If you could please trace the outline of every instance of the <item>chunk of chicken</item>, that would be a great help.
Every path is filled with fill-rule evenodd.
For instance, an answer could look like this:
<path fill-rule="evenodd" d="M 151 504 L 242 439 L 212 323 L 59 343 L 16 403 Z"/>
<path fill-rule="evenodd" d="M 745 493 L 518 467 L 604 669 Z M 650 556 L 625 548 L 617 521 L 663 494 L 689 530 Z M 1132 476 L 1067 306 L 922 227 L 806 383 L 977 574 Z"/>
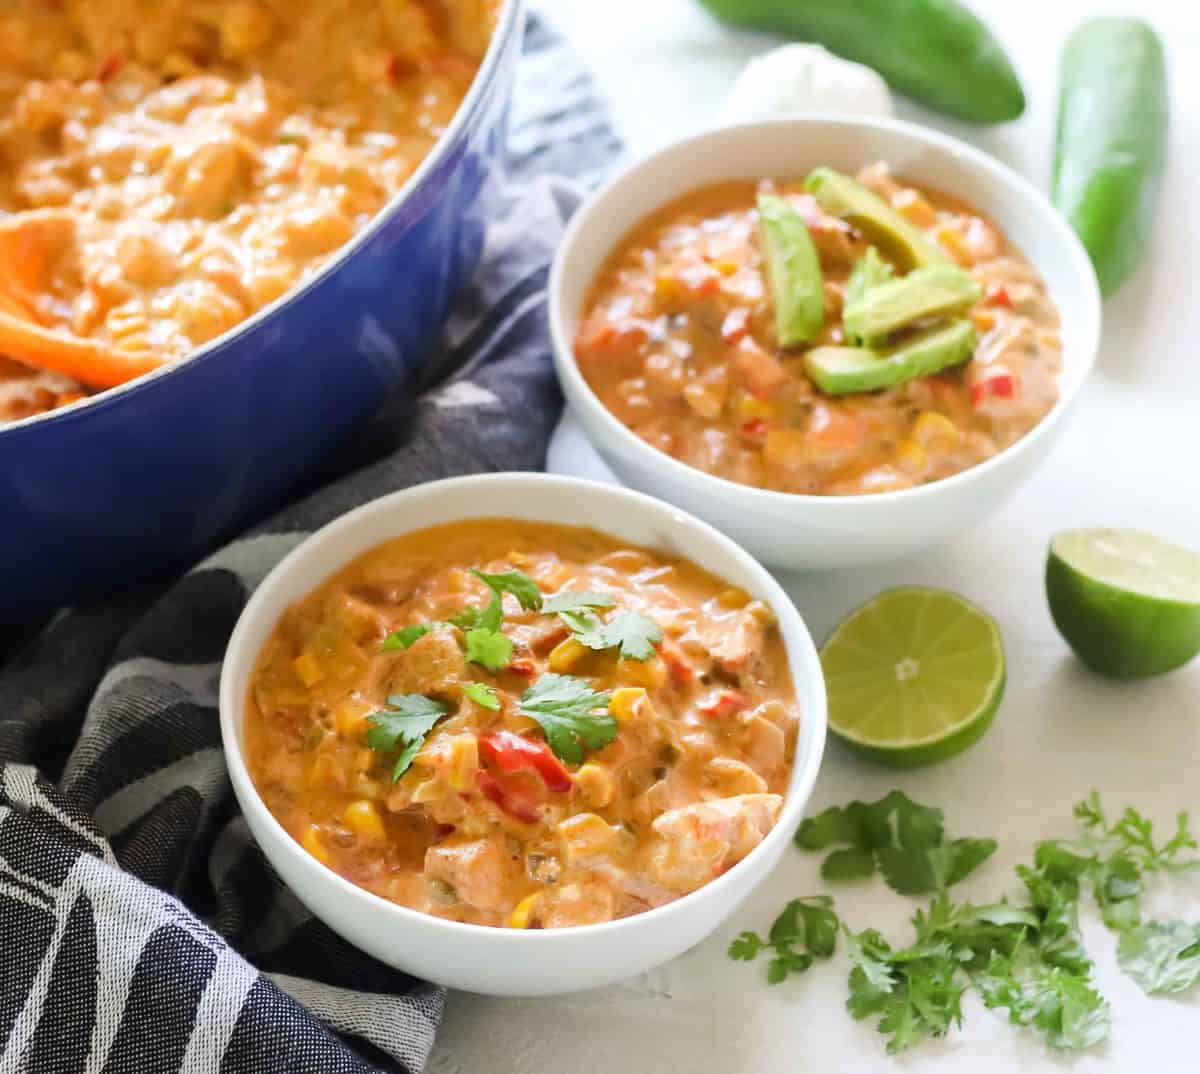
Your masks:
<path fill-rule="evenodd" d="M 776 822 L 782 805 L 782 797 L 776 794 L 753 793 L 689 805 L 664 813 L 653 822 L 654 842 L 649 851 L 648 873 L 652 881 L 676 892 L 685 893 L 695 890 L 736 864 L 754 849 Z"/>
<path fill-rule="evenodd" d="M 399 651 L 390 679 L 391 688 L 395 693 L 442 694 L 467 679 L 467 664 L 456 638 L 450 630 L 435 630 L 421 637 L 408 649 Z"/>
<path fill-rule="evenodd" d="M 501 850 L 493 840 L 482 839 L 455 845 L 430 847 L 425 855 L 424 870 L 427 880 L 438 881 L 452 889 L 457 900 L 483 911 L 499 911 L 505 907 L 504 861 Z"/>

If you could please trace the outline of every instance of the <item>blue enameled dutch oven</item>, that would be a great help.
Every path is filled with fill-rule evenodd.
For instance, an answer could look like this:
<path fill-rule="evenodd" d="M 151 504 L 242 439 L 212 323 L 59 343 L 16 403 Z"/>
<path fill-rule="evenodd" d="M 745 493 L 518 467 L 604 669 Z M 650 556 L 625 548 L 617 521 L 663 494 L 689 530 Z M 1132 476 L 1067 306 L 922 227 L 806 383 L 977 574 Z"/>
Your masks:
<path fill-rule="evenodd" d="M 315 278 L 178 363 L 73 407 L 0 427 L 0 622 L 21 620 L 62 604 L 104 595 L 136 580 L 190 562 L 281 497 L 312 465 L 372 414 L 386 394 L 409 378 L 429 353 L 453 297 L 478 262 L 492 185 L 489 181 L 503 144 L 523 25 L 520 0 L 508 0 L 487 56 L 453 123 L 403 189 Z"/>

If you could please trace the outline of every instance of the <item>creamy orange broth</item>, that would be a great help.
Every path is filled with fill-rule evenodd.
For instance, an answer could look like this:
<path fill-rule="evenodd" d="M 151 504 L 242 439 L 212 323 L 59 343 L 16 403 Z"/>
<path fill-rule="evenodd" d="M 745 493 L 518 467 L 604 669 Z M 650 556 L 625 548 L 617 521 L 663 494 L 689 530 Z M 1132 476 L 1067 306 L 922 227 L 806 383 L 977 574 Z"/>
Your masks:
<path fill-rule="evenodd" d="M 1020 439 L 1046 415 L 1058 398 L 1061 355 L 1058 314 L 1041 279 L 992 223 L 975 210 L 947 196 L 895 179 L 884 165 L 873 165 L 857 176 L 973 274 L 986 296 L 970 313 L 979 335 L 974 357 L 963 366 L 879 392 L 830 397 L 821 394 L 804 374 L 802 350 L 784 350 L 777 341 L 765 280 L 755 204 L 759 188 L 789 196 L 807 219 L 825 278 L 826 318 L 823 334 L 813 345 L 842 344 L 841 308 L 844 283 L 869 244 L 849 225 L 823 213 L 799 183 L 725 183 L 689 194 L 648 219 L 622 243 L 595 284 L 576 340 L 575 352 L 581 371 L 604 405 L 624 424 L 654 447 L 695 467 L 739 483 L 784 492 L 833 495 L 884 492 L 938 480 L 980 463 Z"/>
<path fill-rule="evenodd" d="M 501 0 L 11 0 L 0 9 L 0 211 L 20 215 L 0 222 L 17 231 L 26 256 L 16 277 L 11 262 L 0 280 L 0 295 L 42 326 L 168 360 L 183 357 L 317 272 L 328 257 L 357 232 L 414 171 L 454 115 L 485 53 Z M 77 399 L 86 388 L 65 377 L 0 359 L 0 421 L 19 418 Z"/>
<path fill-rule="evenodd" d="M 431 914 L 476 924 L 550 928 L 608 921 L 664 904 L 707 883 L 749 853 L 776 822 L 791 768 L 797 715 L 785 651 L 771 610 L 684 560 L 625 545 L 595 531 L 492 518 L 433 528 L 385 544 L 353 563 L 287 612 L 260 655 L 249 692 L 245 741 L 250 773 L 267 807 L 308 852 L 354 883 L 397 903 Z M 473 566 L 489 572 L 523 569 L 547 596 L 565 589 L 610 593 L 617 612 L 640 612 L 660 625 L 664 640 L 645 663 L 582 648 L 556 616 L 523 610 L 506 594 L 504 628 L 516 644 L 511 665 L 494 675 L 464 660 L 462 632 L 453 627 L 428 633 L 405 651 L 382 652 L 384 636 L 404 626 L 438 620 L 487 600 L 488 590 L 466 571 Z M 576 764 L 561 764 L 549 752 L 550 770 L 502 771 L 490 756 L 487 743 L 517 734 L 538 749 L 546 742 L 538 724 L 515 709 L 520 694 L 548 672 L 577 676 L 610 695 L 617 737 Z M 391 782 L 392 759 L 365 746 L 370 715 L 397 693 L 435 697 L 449 708 L 404 776 Z M 464 684 L 488 682 L 498 691 L 501 711 L 492 712 L 463 695 Z"/>

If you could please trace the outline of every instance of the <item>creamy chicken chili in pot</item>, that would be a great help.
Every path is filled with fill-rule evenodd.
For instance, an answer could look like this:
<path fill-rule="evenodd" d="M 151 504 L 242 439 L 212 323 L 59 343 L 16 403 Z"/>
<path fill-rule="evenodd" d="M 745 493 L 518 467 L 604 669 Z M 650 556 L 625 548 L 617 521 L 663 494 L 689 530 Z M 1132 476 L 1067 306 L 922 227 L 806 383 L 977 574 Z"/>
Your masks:
<path fill-rule="evenodd" d="M 595 531 L 511 520 L 477 519 L 409 534 L 364 555 L 286 613 L 258 659 L 247 702 L 245 745 L 251 776 L 268 809 L 309 853 L 350 881 L 391 901 L 434 915 L 482 925 L 550 928 L 605 922 L 667 903 L 710 882 L 750 853 L 777 821 L 791 769 L 798 717 L 786 656 L 772 609 L 684 560 L 620 543 Z"/>
<path fill-rule="evenodd" d="M 22 418 L 120 383 L 188 354 L 307 279 L 369 220 L 411 175 L 455 114 L 486 52 L 501 0 L 11 0 L 0 7 L 0 421 Z"/>
<path fill-rule="evenodd" d="M 574 344 L 580 370 L 605 407 L 647 443 L 700 470 L 750 486 L 801 494 L 864 494 L 901 489 L 944 478 L 984 461 L 1026 435 L 1058 401 L 1061 354 L 1058 314 L 1042 280 L 992 223 L 967 204 L 895 178 L 884 164 L 875 164 L 853 178 L 819 167 L 802 183 L 729 183 L 698 190 L 664 208 L 625 239 L 597 280 Z"/>

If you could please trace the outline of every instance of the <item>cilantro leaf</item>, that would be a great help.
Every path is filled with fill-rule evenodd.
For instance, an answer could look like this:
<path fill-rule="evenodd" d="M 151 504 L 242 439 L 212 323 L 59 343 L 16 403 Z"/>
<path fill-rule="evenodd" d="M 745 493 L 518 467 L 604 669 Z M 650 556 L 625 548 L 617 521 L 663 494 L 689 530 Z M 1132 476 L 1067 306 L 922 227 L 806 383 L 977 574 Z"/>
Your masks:
<path fill-rule="evenodd" d="M 755 932 L 743 932 L 730 944 L 728 955 L 735 960 L 750 961 L 765 951 L 771 953 L 766 976 L 769 984 L 782 983 L 789 975 L 802 973 L 809 969 L 816 959 L 829 959 L 835 950 L 839 924 L 831 898 L 827 896 L 811 896 L 792 900 L 787 904 L 772 925 L 766 941 Z"/>
<path fill-rule="evenodd" d="M 484 708 L 497 712 L 501 707 L 499 698 L 495 689 L 490 685 L 479 682 L 472 682 L 463 687 L 463 694 L 477 704 Z"/>
<path fill-rule="evenodd" d="M 494 673 L 502 670 L 510 661 L 513 650 L 513 642 L 508 636 L 499 631 L 483 626 L 468 629 L 465 635 L 466 649 L 465 654 L 468 661 L 479 665 Z"/>
<path fill-rule="evenodd" d="M 590 591 L 575 591 L 567 590 L 545 599 L 542 605 L 542 611 L 547 614 L 560 614 L 566 612 L 573 612 L 587 609 L 605 608 L 613 606 L 613 600 L 611 596 Z"/>
<path fill-rule="evenodd" d="M 444 626 L 441 622 L 434 621 L 428 623 L 412 624 L 390 634 L 385 638 L 382 644 L 382 651 L 389 651 L 406 650 L 423 636 Z"/>
<path fill-rule="evenodd" d="M 875 872 L 875 858 L 872 850 L 866 848 L 851 846 L 832 851 L 824 860 L 821 867 L 821 877 L 831 881 L 846 881 L 870 878 Z"/>
<path fill-rule="evenodd" d="M 853 1018 L 861 1020 L 879 1014 L 878 1031 L 888 1036 L 887 1051 L 892 1054 L 905 1050 L 929 1036 L 941 1036 L 962 1020 L 961 1000 L 966 986 L 958 980 L 959 962 L 951 945 L 942 941 L 921 941 L 908 948 L 895 952 L 877 930 L 869 929 L 859 934 L 847 933 L 851 967 L 847 1008 Z"/>
<path fill-rule="evenodd" d="M 655 654 L 655 646 L 663 641 L 661 629 L 650 619 L 638 613 L 624 613 L 616 616 L 607 623 L 604 628 L 605 648 L 618 648 L 621 658 L 642 661 L 650 660 Z"/>
<path fill-rule="evenodd" d="M 854 801 L 843 807 L 834 807 L 803 822 L 794 839 L 802 849 L 819 850 L 848 843 L 848 847 L 830 853 L 821 867 L 826 879 L 862 879 L 871 876 L 877 865 L 889 885 L 900 894 L 919 894 L 940 891 L 962 880 L 996 851 L 996 842 L 989 839 L 945 839 L 942 810 L 916 803 L 897 790 L 874 803 Z"/>
<path fill-rule="evenodd" d="M 378 710 L 367 717 L 369 727 L 366 738 L 367 746 L 378 753 L 391 753 L 399 749 L 392 771 L 393 783 L 402 776 L 424 744 L 426 736 L 440 718 L 448 714 L 446 706 L 421 694 L 392 695 L 386 700 L 390 708 Z"/>
<path fill-rule="evenodd" d="M 516 569 L 497 574 L 488 574 L 473 568 L 468 572 L 484 583 L 497 596 L 506 592 L 516 597 L 521 608 L 525 610 L 540 610 L 543 605 L 542 594 L 536 583 L 525 573 Z"/>
<path fill-rule="evenodd" d="M 481 627 L 486 610 L 477 607 L 467 606 L 447 618 L 449 623 L 460 628 L 463 632 Z"/>
<path fill-rule="evenodd" d="M 753 961 L 767 945 L 756 933 L 749 931 L 742 931 L 730 944 L 727 955 L 732 959 L 740 961 Z"/>
<path fill-rule="evenodd" d="M 561 759 L 569 763 L 582 763 L 585 750 L 601 749 L 615 738 L 618 730 L 616 721 L 607 710 L 611 694 L 593 690 L 585 680 L 571 676 L 549 673 L 544 675 L 523 693 L 520 700 L 520 711 L 539 723 L 553 752 Z"/>
<path fill-rule="evenodd" d="M 1101 1042 L 1108 1037 L 1111 1016 L 1108 1004 L 1091 985 L 1087 977 L 1028 958 L 1006 957 L 996 954 L 979 982 L 981 997 L 986 1007 L 1008 1009 L 1010 1023 L 1032 1027 L 1042 1033 L 1050 1047 L 1059 1050 L 1082 1050 Z"/>
<path fill-rule="evenodd" d="M 655 645 L 662 642 L 662 631 L 655 622 L 638 613 L 620 613 L 605 623 L 589 606 L 559 610 L 560 618 L 582 644 L 593 650 L 600 651 L 617 648 L 621 658 L 642 661 L 651 659 L 655 654 Z"/>
<path fill-rule="evenodd" d="M 1200 980 L 1200 925 L 1176 921 L 1167 922 L 1150 921 L 1122 932 L 1118 944 L 1118 959 L 1121 969 L 1134 980 L 1146 994 L 1182 993 Z"/>

